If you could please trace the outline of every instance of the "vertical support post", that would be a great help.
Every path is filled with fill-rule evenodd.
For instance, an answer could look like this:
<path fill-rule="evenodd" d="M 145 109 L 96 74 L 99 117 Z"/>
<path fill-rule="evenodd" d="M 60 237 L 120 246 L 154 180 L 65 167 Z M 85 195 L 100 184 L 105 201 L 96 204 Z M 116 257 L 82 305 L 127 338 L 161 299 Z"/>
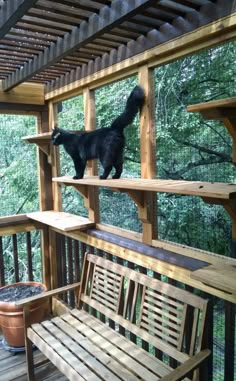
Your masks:
<path fill-rule="evenodd" d="M 39 197 L 40 209 L 41 211 L 53 209 L 52 180 L 52 169 L 51 164 L 48 160 L 48 157 L 42 150 L 38 149 L 39 175 Z M 50 268 L 49 239 L 48 227 L 46 227 L 41 230 L 41 238 L 42 260 L 42 275 L 43 283 L 48 287 L 46 288 L 51 289 Z M 38 133 L 43 133 L 49 131 L 49 112 L 47 107 L 44 112 L 40 113 L 37 117 L 37 127 Z"/>
<path fill-rule="evenodd" d="M 52 177 L 56 177 L 60 176 L 60 164 L 59 147 L 51 146 L 51 157 L 52 173 Z M 57 183 L 53 183 L 52 185 L 53 197 L 53 209 L 57 211 L 62 211 L 62 207 L 61 186 Z M 52 130 L 57 123 L 58 112 L 57 108 L 57 104 L 51 103 L 49 103 L 49 131 Z"/>
<path fill-rule="evenodd" d="M 155 112 L 154 107 L 155 103 L 154 80 L 153 70 L 150 70 L 146 64 L 139 69 L 139 83 L 144 89 L 146 97 L 146 100 L 141 112 L 140 119 L 140 140 L 141 168 L 141 177 L 147 179 L 156 178 L 156 150 L 155 127 Z M 143 242 L 150 245 L 153 239 L 157 237 L 157 197 L 155 192 L 146 192 L 144 197 L 146 213 L 146 221 L 142 221 L 143 233 Z"/>
<path fill-rule="evenodd" d="M 93 90 L 91 90 L 87 87 L 85 88 L 83 93 L 84 101 L 85 128 L 86 131 L 92 131 L 96 129 L 96 123 L 95 100 L 95 95 Z M 86 204 L 87 209 L 88 207 L 88 216 L 91 221 L 98 223 L 100 219 L 99 214 L 99 198 L 98 193 L 99 191 L 97 187 L 88 186 L 88 198 Z M 87 165 L 87 176 L 97 176 L 98 172 L 97 162 L 94 160 L 90 160 Z"/>
<path fill-rule="evenodd" d="M 53 209 L 52 183 L 52 169 L 50 164 L 48 160 L 48 157 L 42 150 L 38 149 L 39 176 L 39 194 L 40 210 L 44 211 L 45 210 L 49 210 Z M 37 129 L 39 134 L 45 132 L 49 132 L 49 116 L 48 110 L 38 115 L 37 120 Z"/>

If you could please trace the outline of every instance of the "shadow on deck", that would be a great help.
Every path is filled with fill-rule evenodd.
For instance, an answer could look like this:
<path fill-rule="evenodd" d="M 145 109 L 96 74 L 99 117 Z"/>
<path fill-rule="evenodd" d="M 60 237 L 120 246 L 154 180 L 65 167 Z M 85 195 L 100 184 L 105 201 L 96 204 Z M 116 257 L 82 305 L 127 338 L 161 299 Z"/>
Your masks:
<path fill-rule="evenodd" d="M 24 352 L 20 353 L 14 354 L 2 348 L 2 345 L 0 348 L 0 381 L 27 381 L 27 376 L 26 357 Z M 68 379 L 57 370 L 53 364 L 47 362 L 38 368 L 37 368 L 35 373 L 37 381 L 65 381 Z M 34 359 L 35 363 L 42 362 L 45 358 L 39 350 L 35 350 L 34 355 Z M 2 337 L 0 332 L 0 341 L 2 344 Z"/>

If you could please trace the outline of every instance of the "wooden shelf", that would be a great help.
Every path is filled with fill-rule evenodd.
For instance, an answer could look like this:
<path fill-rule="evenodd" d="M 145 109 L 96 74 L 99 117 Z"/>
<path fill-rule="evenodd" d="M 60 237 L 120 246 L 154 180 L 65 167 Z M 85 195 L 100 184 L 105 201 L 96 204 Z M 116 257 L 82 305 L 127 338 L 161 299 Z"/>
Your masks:
<path fill-rule="evenodd" d="M 213 265 L 205 267 L 192 272 L 191 277 L 193 279 L 200 281 L 205 284 L 209 286 L 213 287 L 225 292 L 236 295 L 236 281 L 235 276 L 236 270 L 236 266 L 223 265 L 220 267 Z"/>
<path fill-rule="evenodd" d="M 236 184 L 224 183 L 212 183 L 196 181 L 181 181 L 157 179 L 126 178 L 101 180 L 97 177 L 86 177 L 79 180 L 75 180 L 70 177 L 63 177 L 53 178 L 53 181 L 63 185 L 74 186 L 79 192 L 81 189 L 81 193 L 86 193 L 86 186 L 97 186 L 110 188 L 114 190 L 123 191 L 130 193 L 142 191 L 162 192 L 194 196 L 199 196 L 205 199 L 226 200 L 236 199 Z"/>
<path fill-rule="evenodd" d="M 46 132 L 48 133 L 44 133 L 36 135 L 27 136 L 22 138 L 22 140 L 26 141 L 28 143 L 32 143 L 37 144 L 40 150 L 45 153 L 48 157 L 49 163 L 50 161 L 51 148 L 50 150 L 51 142 L 51 132 Z"/>
<path fill-rule="evenodd" d="M 38 144 L 45 143 L 50 143 L 51 141 L 51 132 L 46 132 L 48 133 L 42 133 L 42 134 L 26 136 L 21 139 L 29 143 L 34 143 Z"/>
<path fill-rule="evenodd" d="M 214 110 L 216 113 L 216 110 L 224 112 L 223 111 L 225 110 L 229 112 L 235 112 L 232 110 L 236 108 L 236 97 L 232 97 L 234 98 L 229 98 L 206 102 L 201 103 L 187 106 L 187 111 L 192 112 L 199 112 L 210 111 Z M 217 117 L 217 112 L 216 115 Z"/>
<path fill-rule="evenodd" d="M 27 217 L 33 220 L 44 224 L 58 229 L 63 231 L 67 231 L 82 230 L 95 226 L 95 224 L 88 219 L 87 218 L 75 215 L 69 213 L 53 211 L 44 211 L 42 212 L 37 212 L 29 213 L 28 212 Z"/>
<path fill-rule="evenodd" d="M 192 105 L 187 106 L 187 111 L 192 112 L 200 112 L 202 116 L 206 119 L 211 120 L 217 120 L 222 121 L 227 129 L 233 140 L 233 157 L 232 159 L 234 164 L 236 164 L 236 97 L 232 97 L 234 98 L 229 98 L 223 99 Z"/>

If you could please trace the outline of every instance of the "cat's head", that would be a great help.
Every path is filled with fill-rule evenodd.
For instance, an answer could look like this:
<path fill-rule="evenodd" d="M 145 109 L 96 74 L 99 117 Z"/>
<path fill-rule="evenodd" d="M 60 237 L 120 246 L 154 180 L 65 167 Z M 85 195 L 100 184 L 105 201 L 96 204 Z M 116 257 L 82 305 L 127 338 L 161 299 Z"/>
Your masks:
<path fill-rule="evenodd" d="M 53 146 L 54 145 L 59 145 L 63 143 L 63 139 L 62 132 L 56 125 L 55 128 L 52 129 L 52 133 L 51 138 Z"/>

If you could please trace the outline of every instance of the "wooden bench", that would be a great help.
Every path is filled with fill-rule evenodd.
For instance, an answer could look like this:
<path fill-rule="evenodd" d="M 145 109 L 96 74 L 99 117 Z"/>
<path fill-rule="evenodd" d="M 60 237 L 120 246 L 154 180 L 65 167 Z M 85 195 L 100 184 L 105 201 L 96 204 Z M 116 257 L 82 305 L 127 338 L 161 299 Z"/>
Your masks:
<path fill-rule="evenodd" d="M 103 258 L 87 253 L 85 256 L 81 282 L 50 291 L 27 300 L 23 300 L 17 304 L 24 307 L 26 330 L 26 348 L 28 368 L 28 377 L 30 381 L 34 380 L 34 371 L 32 343 L 70 380 L 77 381 L 83 380 L 90 381 L 106 380 L 111 381 L 156 381 L 199 380 L 199 367 L 210 354 L 208 349 L 202 350 L 204 330 L 207 311 L 207 300 L 181 289 Z M 45 298 L 75 288 L 78 303 L 77 307 L 68 312 L 37 324 L 29 325 L 29 301 Z M 146 351 L 132 341 L 135 336 L 139 344 L 143 340 L 149 343 L 154 354 L 156 348 L 165 362 Z M 168 358 L 172 359 L 171 364 L 176 363 L 177 368 L 173 369 L 168 363 Z M 128 335 L 124 336 L 120 333 L 125 331 Z M 114 321 L 111 328 L 108 323 Z"/>

